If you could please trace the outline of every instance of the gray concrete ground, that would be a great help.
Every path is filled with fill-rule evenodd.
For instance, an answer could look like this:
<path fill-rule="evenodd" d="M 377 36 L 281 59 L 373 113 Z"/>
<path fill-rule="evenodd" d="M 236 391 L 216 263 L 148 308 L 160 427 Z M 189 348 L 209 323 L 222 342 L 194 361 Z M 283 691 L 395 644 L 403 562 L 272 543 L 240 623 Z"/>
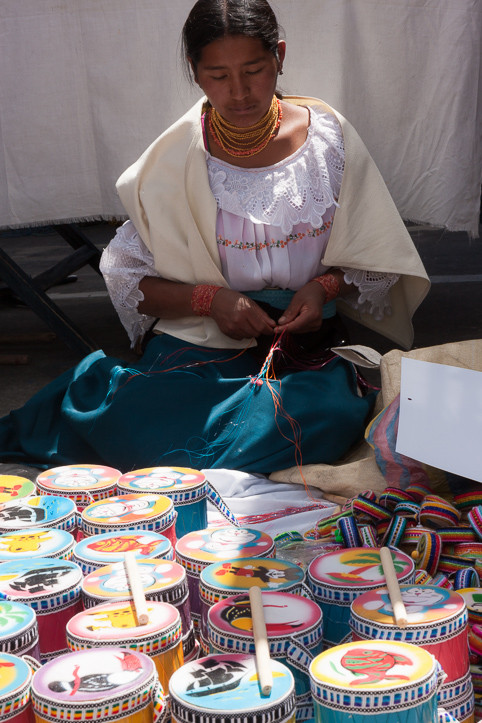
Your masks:
<path fill-rule="evenodd" d="M 451 233 L 438 229 L 411 226 L 410 231 L 433 283 L 429 295 L 415 314 L 415 346 L 420 347 L 482 337 L 482 238 L 470 240 L 465 233 Z M 10 294 L 0 294 L 0 356 L 27 357 L 24 364 L 0 364 L 0 417 L 21 405 L 35 392 L 58 375 L 78 362 L 81 357 L 57 338 L 49 339 L 49 328 L 25 305 L 17 303 Z M 102 279 L 91 267 L 87 266 L 76 272 L 77 281 L 50 288 L 49 294 L 68 316 L 109 355 L 129 361 L 135 359 L 126 335 L 112 307 Z M 0 245 L 24 270 L 33 275 L 42 272 L 72 250 L 51 228 L 0 232 Z M 393 348 L 392 342 L 351 322 L 349 326 L 353 342 L 370 345 L 383 354 Z M 81 229 L 100 248 L 104 248 L 115 233 L 115 225 L 107 223 L 81 224 Z"/>

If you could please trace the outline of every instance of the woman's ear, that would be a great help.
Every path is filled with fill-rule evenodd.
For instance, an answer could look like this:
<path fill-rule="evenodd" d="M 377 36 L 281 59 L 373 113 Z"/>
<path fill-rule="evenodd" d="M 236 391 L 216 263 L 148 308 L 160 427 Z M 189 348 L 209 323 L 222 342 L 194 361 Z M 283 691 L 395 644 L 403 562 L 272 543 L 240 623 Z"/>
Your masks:
<path fill-rule="evenodd" d="M 277 52 L 278 64 L 278 71 L 281 75 L 286 53 L 286 43 L 284 40 L 280 40 L 279 42 L 278 40 Z"/>

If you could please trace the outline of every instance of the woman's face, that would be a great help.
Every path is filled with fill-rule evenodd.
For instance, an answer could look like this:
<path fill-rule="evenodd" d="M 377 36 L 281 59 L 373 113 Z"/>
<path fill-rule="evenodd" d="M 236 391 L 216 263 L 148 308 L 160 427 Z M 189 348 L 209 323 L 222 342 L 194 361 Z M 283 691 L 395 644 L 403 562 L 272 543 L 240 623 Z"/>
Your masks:
<path fill-rule="evenodd" d="M 211 104 L 226 121 L 240 127 L 246 127 L 255 124 L 267 111 L 271 103 L 276 86 L 277 75 L 285 54 L 285 45 L 283 40 L 278 43 L 279 60 L 269 51 L 265 49 L 260 39 L 241 35 L 221 37 L 204 47 L 195 74 L 195 80 L 204 92 Z"/>

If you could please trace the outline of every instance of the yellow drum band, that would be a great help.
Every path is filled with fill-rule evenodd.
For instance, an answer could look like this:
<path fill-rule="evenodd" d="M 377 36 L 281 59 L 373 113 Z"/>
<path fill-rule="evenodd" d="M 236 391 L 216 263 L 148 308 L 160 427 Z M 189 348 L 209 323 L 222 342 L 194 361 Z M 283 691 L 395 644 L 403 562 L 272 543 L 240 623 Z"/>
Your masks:
<path fill-rule="evenodd" d="M 122 721 L 122 723 L 152 723 L 154 714 L 153 703 L 149 702 L 145 708 L 132 714 L 130 714 L 124 717 L 120 714 L 116 717 L 116 721 Z M 71 719 L 63 717 L 58 719 L 44 718 L 34 711 L 34 714 L 36 723 L 53 723 L 53 721 L 75 721 L 79 720 L 73 718 Z M 105 710 L 94 711 L 92 716 L 87 720 L 92 721 L 99 721 L 105 719 Z"/>

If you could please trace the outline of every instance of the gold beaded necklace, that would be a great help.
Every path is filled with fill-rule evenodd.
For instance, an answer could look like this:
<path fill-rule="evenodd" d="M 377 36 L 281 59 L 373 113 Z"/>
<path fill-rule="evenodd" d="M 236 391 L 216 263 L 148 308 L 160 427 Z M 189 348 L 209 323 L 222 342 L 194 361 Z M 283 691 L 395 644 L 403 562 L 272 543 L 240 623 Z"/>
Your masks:
<path fill-rule="evenodd" d="M 270 107 L 265 115 L 254 125 L 242 129 L 228 122 L 212 106 L 209 113 L 209 126 L 215 142 L 229 155 L 238 157 L 255 155 L 263 150 L 275 135 L 280 125 L 282 114 L 281 102 L 274 95 Z"/>

